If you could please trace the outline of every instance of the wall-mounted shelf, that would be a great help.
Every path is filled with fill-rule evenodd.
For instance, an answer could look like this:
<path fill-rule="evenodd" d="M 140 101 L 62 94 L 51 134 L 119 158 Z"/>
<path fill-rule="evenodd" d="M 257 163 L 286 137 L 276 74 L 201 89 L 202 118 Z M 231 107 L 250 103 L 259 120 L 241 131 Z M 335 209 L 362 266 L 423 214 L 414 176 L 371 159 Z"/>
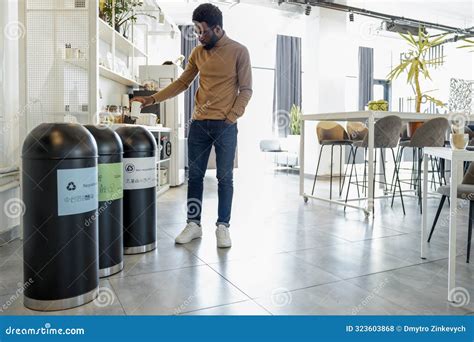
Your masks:
<path fill-rule="evenodd" d="M 99 75 L 127 86 L 140 86 L 140 83 L 136 82 L 136 81 L 121 75 L 105 67 L 106 66 L 99 65 Z"/>
<path fill-rule="evenodd" d="M 143 57 L 145 58 L 149 56 L 128 39 L 124 37 L 109 25 L 103 20 L 99 18 L 99 38 L 112 46 L 112 40 L 115 35 L 115 45 L 116 49 L 122 52 L 131 57 Z"/>
<path fill-rule="evenodd" d="M 159 126 L 142 126 L 144 127 L 151 132 L 169 133 L 171 132 L 171 128 Z"/>
<path fill-rule="evenodd" d="M 85 59 L 63 59 L 63 61 L 71 65 L 76 66 L 85 70 L 89 69 L 88 68 L 88 61 Z"/>
<path fill-rule="evenodd" d="M 136 81 L 126 77 L 109 69 L 105 66 L 99 65 L 99 75 L 111 80 L 115 81 L 126 86 L 140 86 L 140 83 L 136 82 Z M 64 63 L 65 62 L 71 65 L 87 70 L 88 66 L 88 61 L 84 59 L 64 59 Z"/>

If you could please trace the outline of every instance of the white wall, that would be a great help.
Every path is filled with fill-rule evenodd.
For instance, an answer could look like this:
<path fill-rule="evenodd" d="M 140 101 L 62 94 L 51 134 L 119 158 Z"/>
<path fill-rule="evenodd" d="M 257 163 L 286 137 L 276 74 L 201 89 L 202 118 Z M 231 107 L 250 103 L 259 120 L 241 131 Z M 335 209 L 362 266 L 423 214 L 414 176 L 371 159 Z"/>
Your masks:
<path fill-rule="evenodd" d="M 148 65 L 160 65 L 167 61 L 175 61 L 181 53 L 181 44 L 180 40 L 182 35 L 178 31 L 172 39 L 170 34 L 158 35 L 150 35 L 148 39 L 148 46 L 149 56 Z"/>
<path fill-rule="evenodd" d="M 315 27 L 308 35 L 311 39 L 308 47 L 313 50 L 308 54 L 314 56 L 315 60 L 313 62 L 317 69 L 308 75 L 312 85 L 304 84 L 311 92 L 305 94 L 305 99 L 316 97 L 310 110 L 304 107 L 305 114 L 345 111 L 345 77 L 348 71 L 348 61 L 346 50 L 348 38 L 346 34 L 346 14 L 341 12 L 319 9 Z M 307 121 L 305 132 L 305 173 L 311 174 L 315 173 L 320 148 L 317 140 L 316 129 L 317 122 Z M 325 148 L 318 175 L 330 174 L 330 149 Z M 334 159 L 334 173 L 337 174 L 339 169 L 339 157 Z M 311 94 L 312 88 L 316 88 L 315 92 Z M 339 153 L 338 148 L 334 151 Z"/>

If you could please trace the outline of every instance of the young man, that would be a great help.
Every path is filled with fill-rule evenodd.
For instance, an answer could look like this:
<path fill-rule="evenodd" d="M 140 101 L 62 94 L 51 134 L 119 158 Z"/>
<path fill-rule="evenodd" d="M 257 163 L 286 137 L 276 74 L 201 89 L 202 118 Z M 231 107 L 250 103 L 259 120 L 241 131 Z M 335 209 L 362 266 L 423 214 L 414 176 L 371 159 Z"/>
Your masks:
<path fill-rule="evenodd" d="M 207 3 L 196 8 L 193 13 L 193 21 L 195 25 L 195 32 L 201 44 L 192 51 L 185 69 L 181 76 L 166 88 L 149 97 L 136 97 L 131 101 L 140 101 L 144 107 L 164 101 L 179 94 L 187 89 L 199 73 L 199 87 L 195 96 L 195 107 L 188 137 L 188 153 L 189 175 L 187 200 L 188 218 L 186 227 L 176 238 L 176 243 L 184 244 L 202 236 L 201 217 L 203 190 L 203 182 L 212 145 L 215 147 L 218 185 L 218 216 L 216 233 L 217 247 L 224 248 L 232 247 L 229 230 L 233 193 L 233 167 L 237 141 L 237 121 L 243 114 L 252 94 L 252 78 L 249 54 L 247 48 L 227 37 L 223 28 L 222 12 L 214 5 Z"/>

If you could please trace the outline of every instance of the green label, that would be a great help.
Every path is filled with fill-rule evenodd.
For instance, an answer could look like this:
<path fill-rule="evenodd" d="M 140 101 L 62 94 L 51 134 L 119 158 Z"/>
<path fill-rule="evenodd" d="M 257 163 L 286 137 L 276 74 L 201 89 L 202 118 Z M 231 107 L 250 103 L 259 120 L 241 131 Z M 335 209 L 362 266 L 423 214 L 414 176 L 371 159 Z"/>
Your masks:
<path fill-rule="evenodd" d="M 98 164 L 99 196 L 99 200 L 100 202 L 117 200 L 123 197 L 123 163 L 110 163 L 106 164 Z"/>

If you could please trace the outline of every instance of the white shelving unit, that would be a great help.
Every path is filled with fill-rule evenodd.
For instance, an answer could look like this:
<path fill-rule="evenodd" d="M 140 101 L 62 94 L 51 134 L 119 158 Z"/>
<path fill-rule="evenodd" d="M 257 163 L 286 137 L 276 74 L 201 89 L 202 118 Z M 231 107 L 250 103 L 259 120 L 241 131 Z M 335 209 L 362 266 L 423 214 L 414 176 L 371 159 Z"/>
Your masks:
<path fill-rule="evenodd" d="M 170 189 L 170 174 L 169 176 L 170 169 L 170 165 L 171 157 L 164 159 L 160 159 L 161 156 L 160 149 L 158 149 L 157 170 L 157 198 L 163 194 Z M 171 135 L 171 129 L 163 127 L 143 126 L 149 130 L 155 137 L 157 141 L 158 146 L 160 146 L 159 143 L 163 135 Z M 161 175 L 158 171 L 161 166 L 165 166 L 168 170 L 168 183 L 161 185 Z"/>
<path fill-rule="evenodd" d="M 140 86 L 139 82 L 135 79 L 130 77 L 127 75 L 123 75 L 115 70 L 116 61 L 117 61 L 119 53 L 126 56 L 129 71 L 134 75 L 137 68 L 137 58 L 145 58 L 148 62 L 148 54 L 131 41 L 122 35 L 106 22 L 100 18 L 97 18 L 98 22 L 98 33 L 99 40 L 107 44 L 110 48 L 111 60 L 109 61 L 107 56 L 100 56 L 101 59 L 108 62 L 109 66 L 99 64 L 99 75 L 123 85 L 131 87 L 136 87 Z M 131 29 L 133 32 L 133 24 Z"/>
<path fill-rule="evenodd" d="M 139 87 L 140 83 L 133 80 L 115 72 L 102 65 L 99 65 L 99 75 L 103 77 L 117 82 L 123 85 L 128 86 Z M 88 65 L 88 61 L 84 59 L 64 59 L 64 62 L 77 67 L 87 70 Z"/>
<path fill-rule="evenodd" d="M 19 78 L 20 84 L 20 108 L 22 108 L 20 136 L 21 141 L 37 124 L 48 122 L 61 122 L 69 115 L 73 115 L 82 124 L 91 123 L 97 110 L 98 88 L 98 72 L 97 61 L 98 43 L 92 39 L 98 31 L 98 10 L 97 1 L 55 0 L 18 0 L 18 18 L 24 30 L 19 40 L 19 65 L 21 65 Z M 67 52 L 67 46 L 81 52 L 83 59 L 77 61 L 78 68 L 70 63 L 64 63 Z"/>
<path fill-rule="evenodd" d="M 19 22 L 24 25 L 24 33 L 19 41 L 19 64 L 23 66 L 20 71 L 20 107 L 25 109 L 20 115 L 21 125 L 20 137 L 22 141 L 30 131 L 39 124 L 45 122 L 61 122 L 70 115 L 74 116 L 80 124 L 95 123 L 96 115 L 99 111 L 99 90 L 103 86 L 115 93 L 115 84 L 107 81 L 111 80 L 117 84 L 119 99 L 125 90 L 123 86 L 138 88 L 138 61 L 147 64 L 149 55 L 136 44 L 123 36 L 107 23 L 99 17 L 99 0 L 80 1 L 76 0 L 19 0 Z M 163 134 L 171 136 L 171 129 L 159 127 L 147 127 L 160 142 Z M 158 180 L 157 197 L 170 189 L 169 183 L 161 185 L 160 172 L 157 172 Z M 170 170 L 171 158 L 157 161 L 157 170 L 161 167 L 166 167 Z M 70 58 L 69 48 L 78 49 L 75 58 Z M 129 69 L 128 73 L 116 60 L 121 59 Z M 130 32 L 134 36 L 134 24 Z M 145 33 L 145 47 L 147 38 Z"/>
<path fill-rule="evenodd" d="M 112 80 L 121 84 L 127 86 L 139 87 L 140 85 L 141 84 L 136 81 L 121 75 L 105 67 L 106 66 L 99 65 L 99 75 L 111 80 Z"/>
<path fill-rule="evenodd" d="M 100 18 L 98 18 L 99 28 L 99 38 L 108 44 L 112 45 L 112 44 L 115 39 L 115 45 L 116 49 L 124 53 L 129 56 L 139 57 L 143 57 L 147 58 L 148 54 L 143 51 L 134 44 L 129 40 L 124 37 L 110 26 L 110 25 Z"/>

